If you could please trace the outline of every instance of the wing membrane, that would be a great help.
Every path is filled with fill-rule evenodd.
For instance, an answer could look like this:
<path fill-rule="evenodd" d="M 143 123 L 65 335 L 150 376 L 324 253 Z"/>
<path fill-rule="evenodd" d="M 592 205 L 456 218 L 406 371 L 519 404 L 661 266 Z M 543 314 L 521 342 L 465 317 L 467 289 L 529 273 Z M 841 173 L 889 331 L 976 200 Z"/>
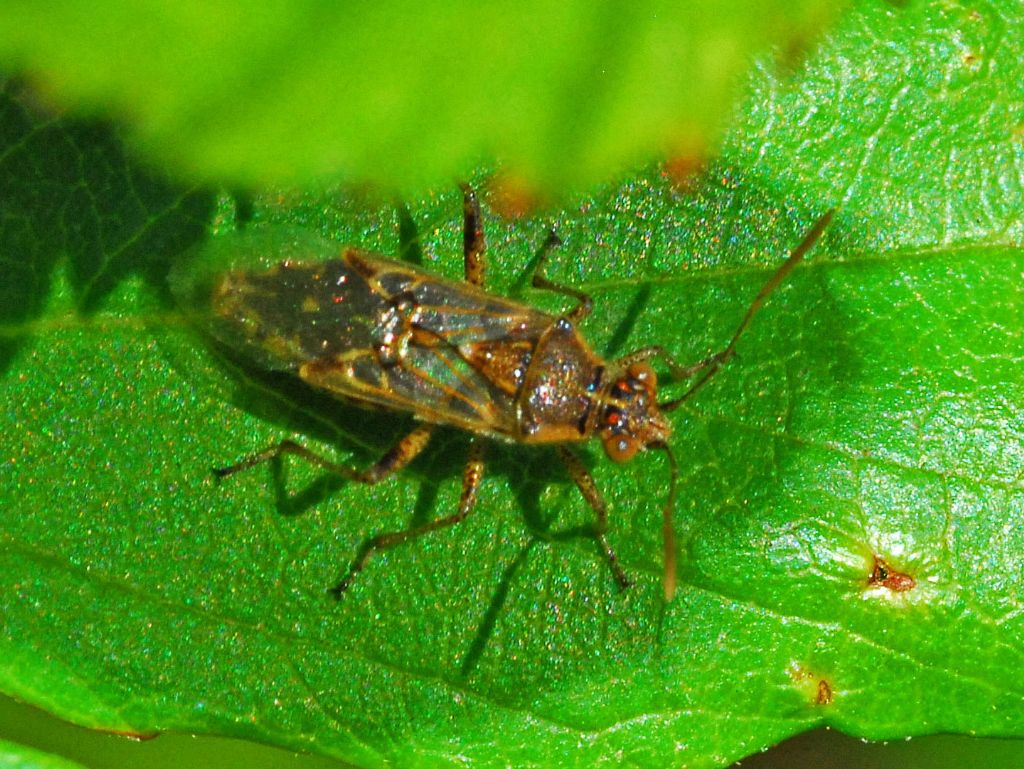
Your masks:
<path fill-rule="evenodd" d="M 517 395 L 537 341 L 555 319 L 526 305 L 488 294 L 470 284 L 443 280 L 408 265 L 350 248 L 338 259 L 316 264 L 289 262 L 263 272 L 234 272 L 224 281 L 214 303 L 225 330 L 217 335 L 242 337 L 262 362 L 271 357 L 279 367 L 294 370 L 306 381 L 346 399 L 413 414 L 420 419 L 499 437 L 513 437 L 517 432 Z"/>

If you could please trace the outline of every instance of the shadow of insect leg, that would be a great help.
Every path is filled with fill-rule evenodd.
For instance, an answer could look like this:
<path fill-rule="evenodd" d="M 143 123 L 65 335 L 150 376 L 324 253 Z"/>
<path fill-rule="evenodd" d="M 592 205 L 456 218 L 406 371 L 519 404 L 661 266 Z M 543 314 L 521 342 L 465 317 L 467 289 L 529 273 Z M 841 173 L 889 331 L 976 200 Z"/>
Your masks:
<path fill-rule="evenodd" d="M 283 455 L 294 455 L 315 466 L 346 479 L 369 485 L 373 485 L 388 478 L 408 465 L 428 444 L 434 429 L 434 425 L 421 425 L 409 433 L 389 450 L 375 463 L 364 469 L 357 469 L 331 461 L 290 440 L 284 440 L 233 465 L 212 470 L 215 476 L 223 478 L 279 458 Z M 347 578 L 349 582 L 358 569 L 354 569 Z M 339 589 L 335 587 L 332 591 L 337 594 Z M 368 553 L 362 562 L 368 558 Z"/>
<path fill-rule="evenodd" d="M 475 506 L 478 496 L 479 485 L 482 479 L 484 470 L 483 447 L 479 440 L 471 442 L 469 455 L 464 471 L 462 489 L 458 511 L 450 516 L 434 520 L 422 525 L 405 530 L 386 532 L 373 537 L 364 543 L 345 576 L 330 592 L 339 599 L 350 586 L 357 575 L 363 570 L 370 559 L 377 551 L 386 550 L 434 531 L 455 525 L 467 518 Z"/>
<path fill-rule="evenodd" d="M 460 668 L 460 674 L 464 679 L 473 672 L 485 650 L 488 642 L 493 635 L 498 618 L 501 616 L 517 572 L 526 564 L 533 548 L 538 540 L 532 537 L 522 548 L 514 560 L 506 566 L 498 583 L 497 589 L 491 600 Z"/>
<path fill-rule="evenodd" d="M 557 446 L 559 455 L 583 496 L 596 515 L 596 526 L 594 532 L 594 538 L 602 550 L 616 580 L 623 589 L 633 584 L 620 565 L 616 554 L 607 539 L 607 506 L 592 477 L 576 454 L 564 446 Z"/>

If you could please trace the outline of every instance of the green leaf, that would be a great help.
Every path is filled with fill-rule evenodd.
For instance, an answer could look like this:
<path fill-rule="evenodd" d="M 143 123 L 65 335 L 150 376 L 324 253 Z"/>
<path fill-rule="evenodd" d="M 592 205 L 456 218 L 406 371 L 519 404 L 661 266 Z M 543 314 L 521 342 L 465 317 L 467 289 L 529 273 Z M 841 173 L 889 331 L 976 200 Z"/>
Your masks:
<path fill-rule="evenodd" d="M 114 0 L 75 1 L 0 6 L 0 65 L 28 70 L 59 103 L 119 114 L 131 122 L 133 138 L 172 171 L 232 185 L 343 176 L 414 188 L 464 177 L 474 165 L 499 159 L 518 175 L 545 186 L 590 183 L 665 153 L 702 154 L 718 139 L 739 80 L 754 54 L 773 44 L 793 56 L 834 11 L 835 4 L 819 0 L 763 0 L 754 14 L 745 0 L 696 0 L 623 5 L 545 0 L 510 3 L 445 2 L 331 3 L 314 2 L 224 3 L 121 3 Z"/>
<path fill-rule="evenodd" d="M 655 342 L 692 361 L 725 344 L 758 288 L 819 213 L 837 204 L 840 212 L 820 246 L 758 315 L 731 365 L 672 417 L 682 482 L 674 522 L 682 547 L 680 593 L 668 607 L 660 599 L 660 514 L 668 468 L 657 454 L 612 467 L 595 447 L 585 457 L 613 510 L 609 537 L 638 585 L 620 594 L 585 528 L 593 517 L 549 451 L 494 446 L 476 514 L 456 528 L 379 555 L 339 604 L 325 594 L 367 537 L 454 511 L 467 438 L 449 431 L 406 473 L 373 489 L 342 483 L 295 460 L 214 483 L 208 471 L 287 436 L 353 465 L 369 463 L 410 425 L 387 414 L 364 412 L 238 367 L 191 332 L 166 292 L 167 267 L 210 228 L 299 226 L 390 255 L 402 251 L 442 275 L 460 270 L 459 194 L 453 189 L 397 207 L 370 194 L 321 189 L 268 194 L 246 202 L 176 189 L 126 160 L 114 133 L 101 126 L 39 117 L 18 87 L 8 84 L 3 108 L 2 247 L 3 428 L 0 432 L 0 497 L 8 502 L 0 526 L 0 688 L 88 726 L 140 732 L 170 729 L 222 733 L 335 756 L 359 766 L 560 765 L 719 766 L 814 725 L 828 724 L 870 739 L 949 731 L 1008 736 L 1024 735 L 1020 597 L 1024 504 L 1022 165 L 1022 35 L 999 3 L 929 6 L 864 3 L 846 17 L 800 72 L 782 75 L 765 62 L 756 69 L 721 158 L 685 190 L 656 168 L 593 192 L 561 209 L 509 222 L 487 209 L 491 288 L 552 309 L 561 299 L 522 288 L 524 272 L 552 224 L 565 244 L 552 258 L 551 278 L 592 292 L 598 309 L 584 327 L 599 353 L 612 357 Z"/>
<path fill-rule="evenodd" d="M 58 756 L 42 752 L 6 741 L 0 740 L 0 768 L 5 769 L 81 769 L 81 765 Z"/>

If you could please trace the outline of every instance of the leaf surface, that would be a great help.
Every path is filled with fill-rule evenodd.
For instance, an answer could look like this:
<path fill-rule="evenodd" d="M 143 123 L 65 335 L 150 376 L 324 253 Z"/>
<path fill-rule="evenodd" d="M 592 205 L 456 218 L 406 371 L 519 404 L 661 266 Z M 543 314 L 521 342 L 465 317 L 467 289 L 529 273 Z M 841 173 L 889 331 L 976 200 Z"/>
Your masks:
<path fill-rule="evenodd" d="M 660 514 L 668 468 L 656 454 L 614 468 L 593 448 L 584 457 L 613 509 L 609 536 L 638 585 L 620 594 L 585 529 L 592 516 L 548 451 L 493 447 L 478 511 L 464 525 L 375 557 L 341 604 L 325 594 L 367 537 L 454 511 L 467 438 L 448 431 L 409 471 L 375 488 L 342 483 L 298 462 L 252 470 L 216 485 L 208 472 L 286 436 L 353 464 L 368 464 L 410 425 L 385 414 L 360 411 L 236 366 L 192 333 L 166 291 L 167 268 L 212 228 L 300 226 L 456 277 L 461 260 L 457 189 L 396 206 L 366 193 L 313 190 L 267 194 L 249 202 L 178 189 L 135 166 L 103 125 L 41 119 L 15 84 L 5 90 L 4 132 L 2 359 L 4 424 L 0 439 L 0 497 L 9 502 L 0 529 L 0 681 L 4 690 L 86 725 L 139 732 L 170 729 L 225 733 L 340 757 L 355 765 L 718 766 L 821 723 L 872 739 L 947 731 L 1013 736 L 1024 732 L 1020 612 L 1024 455 L 1022 332 L 1021 36 L 998 4 L 899 7 L 867 2 L 849 14 L 801 71 L 782 75 L 765 63 L 755 71 L 720 160 L 682 190 L 664 169 L 651 169 L 548 212 L 509 222 L 487 209 L 492 288 L 554 310 L 565 302 L 523 288 L 526 268 L 552 224 L 566 245 L 552 259 L 551 278 L 592 292 L 598 309 L 585 327 L 598 352 L 610 358 L 655 342 L 692 361 L 724 345 L 759 287 L 816 216 L 832 205 L 840 210 L 823 242 L 759 314 L 729 367 L 672 418 L 682 481 L 674 520 L 681 545 L 681 588 L 668 607 L 660 600 Z"/>

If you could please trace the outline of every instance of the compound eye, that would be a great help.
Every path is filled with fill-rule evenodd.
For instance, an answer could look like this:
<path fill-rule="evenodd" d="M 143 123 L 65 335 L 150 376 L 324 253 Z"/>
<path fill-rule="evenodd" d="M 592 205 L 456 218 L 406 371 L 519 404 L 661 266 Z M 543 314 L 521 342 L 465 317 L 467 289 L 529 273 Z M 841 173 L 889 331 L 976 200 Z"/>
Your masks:
<path fill-rule="evenodd" d="M 615 434 L 610 430 L 602 438 L 604 448 L 609 458 L 613 461 L 619 463 L 625 462 L 631 459 L 637 452 L 640 447 L 640 443 L 634 436 L 627 434 Z"/>
<path fill-rule="evenodd" d="M 656 390 L 657 382 L 656 374 L 652 368 L 645 363 L 634 363 L 629 366 L 626 372 L 628 378 L 634 386 L 638 385 L 644 389 L 648 394 L 653 396 Z"/>

